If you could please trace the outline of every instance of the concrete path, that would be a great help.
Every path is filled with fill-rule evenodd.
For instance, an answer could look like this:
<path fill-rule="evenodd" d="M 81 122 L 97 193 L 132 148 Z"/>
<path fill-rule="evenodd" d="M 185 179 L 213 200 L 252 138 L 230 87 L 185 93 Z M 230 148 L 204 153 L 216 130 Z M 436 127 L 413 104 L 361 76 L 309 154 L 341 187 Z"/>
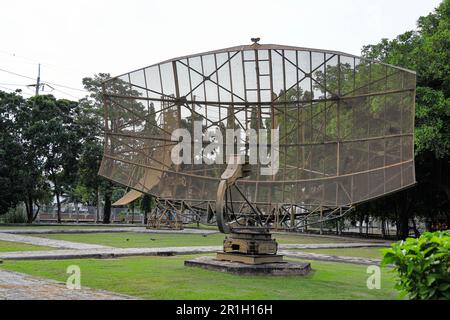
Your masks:
<path fill-rule="evenodd" d="M 0 300 L 126 300 L 135 299 L 137 298 L 105 291 L 82 287 L 81 289 L 77 290 L 68 289 L 64 283 L 52 280 L 40 278 L 20 273 L 3 270 L 0 270 Z"/>
<path fill-rule="evenodd" d="M 389 245 L 385 243 L 368 243 L 360 242 L 362 243 L 354 242 L 353 243 L 349 242 L 347 243 L 331 243 L 309 244 L 283 244 L 279 245 L 280 250 L 281 249 L 320 249 L 343 248 L 351 248 L 372 247 L 389 247 Z"/>
<path fill-rule="evenodd" d="M 287 257 L 311 260 L 315 260 L 335 262 L 348 263 L 368 265 L 379 265 L 381 261 L 380 259 L 375 259 L 358 257 L 340 256 L 331 255 L 315 253 L 296 251 L 284 250 L 280 250 L 279 253 Z"/>
<path fill-rule="evenodd" d="M 148 248 L 117 248 L 101 245 L 75 242 L 22 235 L 11 233 L 15 230 L 9 230 L 9 233 L 4 232 L 0 232 L 0 240 L 52 247 L 65 250 L 28 251 L 0 253 L 0 260 L 58 259 L 104 258 L 108 258 L 128 256 L 138 256 L 175 255 L 207 253 L 216 252 L 222 250 L 222 246 L 200 246 L 178 247 Z M 290 257 L 315 260 L 356 263 L 361 264 L 379 264 L 380 260 L 376 259 L 372 259 L 338 256 L 289 250 L 290 249 L 308 249 L 341 248 L 382 247 L 387 247 L 389 243 L 383 242 L 376 243 L 360 242 L 344 242 L 340 243 L 300 244 L 283 244 L 279 245 L 280 253 Z M 156 233 L 180 233 L 180 234 L 192 232 L 197 233 L 215 233 L 216 231 L 194 229 L 182 230 L 157 230 L 147 229 L 142 227 L 132 230 L 141 229 L 137 232 Z M 38 234 L 44 233 L 48 230 L 34 230 Z M 127 232 L 127 228 L 116 228 L 120 231 Z M 72 229 L 59 231 L 75 231 Z M 103 233 L 107 229 L 102 229 Z M 84 232 L 88 230 L 81 230 Z"/>
<path fill-rule="evenodd" d="M 302 233 L 279 231 L 273 231 L 272 234 L 275 239 L 277 234 L 284 235 L 295 235 L 304 236 L 313 239 L 313 238 L 324 239 L 330 240 L 330 242 L 336 241 L 337 242 L 348 242 L 369 243 L 378 243 L 383 244 L 383 243 L 388 245 L 393 242 L 392 240 L 380 239 L 362 238 L 354 237 L 343 235 L 322 234 L 308 233 Z"/>
<path fill-rule="evenodd" d="M 5 233 L 0 233 L 0 241 L 6 241 L 24 243 L 35 245 L 45 246 L 58 248 L 83 250 L 88 249 L 105 249 L 111 247 L 94 244 L 90 244 L 74 242 L 62 240 L 57 240 L 37 237 L 22 235 L 11 234 Z"/>
<path fill-rule="evenodd" d="M 213 253 L 222 250 L 223 246 L 190 246 L 188 247 L 174 247 L 152 248 L 115 248 L 109 247 L 99 248 L 67 250 L 35 251 L 10 252 L 0 253 L 0 260 L 12 260 L 67 259 L 98 258 L 108 258 L 128 256 L 146 256 L 169 255 L 197 254 L 204 253 Z M 367 244 L 351 243 L 343 243 L 341 244 L 287 244 L 278 246 L 281 251 L 294 255 L 298 253 L 291 251 L 285 249 L 307 249 L 330 248 L 336 248 L 367 247 Z M 370 247 L 377 247 L 381 245 L 373 245 Z"/>
<path fill-rule="evenodd" d="M 162 256 L 179 255 L 216 252 L 222 250 L 222 246 L 200 246 L 196 247 L 175 247 L 153 248 L 106 248 L 82 250 L 62 250 L 40 251 L 33 251 L 11 252 L 0 253 L 0 260 L 28 260 L 51 259 L 71 259 L 94 258 L 111 258 L 129 256 Z"/>

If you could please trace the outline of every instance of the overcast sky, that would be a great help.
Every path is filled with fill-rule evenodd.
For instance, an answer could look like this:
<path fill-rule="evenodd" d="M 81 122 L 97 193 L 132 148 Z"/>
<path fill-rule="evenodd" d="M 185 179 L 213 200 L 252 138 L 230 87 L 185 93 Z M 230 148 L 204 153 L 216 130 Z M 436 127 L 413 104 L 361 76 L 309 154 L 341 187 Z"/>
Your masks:
<path fill-rule="evenodd" d="M 113 76 L 175 57 L 195 53 L 250 43 L 250 37 L 261 37 L 260 43 L 267 43 L 336 50 L 358 55 L 363 45 L 377 43 L 383 38 L 392 38 L 401 33 L 415 28 L 418 17 L 429 13 L 439 4 L 440 0 L 275 0 L 268 1 L 232 0 L 215 1 L 211 0 L 164 0 L 160 1 L 146 0 L 109 1 L 97 0 L 28 0 L 5 0 L 0 3 L 0 89 L 20 87 L 27 96 L 34 92 L 25 86 L 35 81 L 5 72 L 4 70 L 33 78 L 37 76 L 37 63 L 41 62 L 41 80 L 66 87 L 52 85 L 56 90 L 52 92 L 55 96 L 74 99 L 84 96 L 85 92 L 77 90 L 82 88 L 81 79 L 99 72 L 108 72 Z"/>

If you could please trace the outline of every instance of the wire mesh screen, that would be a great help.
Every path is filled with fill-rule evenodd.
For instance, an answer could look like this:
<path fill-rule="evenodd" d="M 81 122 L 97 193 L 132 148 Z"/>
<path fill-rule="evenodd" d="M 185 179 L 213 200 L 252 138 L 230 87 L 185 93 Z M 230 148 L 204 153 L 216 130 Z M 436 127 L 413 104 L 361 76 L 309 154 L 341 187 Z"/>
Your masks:
<path fill-rule="evenodd" d="M 279 130 L 279 170 L 274 175 L 261 175 L 261 163 L 252 165 L 251 175 L 237 183 L 248 199 L 255 203 L 266 204 L 296 204 L 333 206 L 337 207 L 354 204 L 404 188 L 415 183 L 413 142 L 415 81 L 415 72 L 342 53 L 283 46 L 254 44 L 178 58 L 141 69 L 110 79 L 104 83 L 105 111 L 105 142 L 104 155 L 99 174 L 128 187 L 163 198 L 188 201 L 214 201 L 220 177 L 226 167 L 225 148 L 234 143 L 239 153 L 238 139 L 216 142 L 216 147 L 204 152 L 215 133 L 231 129 Z M 178 142 L 171 139 L 173 130 L 183 128 L 200 141 L 202 147 L 190 151 L 194 163 L 174 164 L 171 159 L 171 151 Z M 222 158 L 225 163 L 217 163 L 216 158 Z M 195 123 L 200 123 L 200 130 L 195 128 Z"/>

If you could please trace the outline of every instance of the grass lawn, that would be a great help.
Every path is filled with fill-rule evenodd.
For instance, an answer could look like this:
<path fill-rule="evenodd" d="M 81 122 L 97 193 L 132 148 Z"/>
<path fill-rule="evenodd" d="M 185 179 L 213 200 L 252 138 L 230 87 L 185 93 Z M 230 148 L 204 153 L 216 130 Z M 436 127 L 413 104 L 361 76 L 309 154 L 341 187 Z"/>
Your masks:
<path fill-rule="evenodd" d="M 24 261 L 4 261 L 0 268 L 16 271 L 63 281 L 67 280 L 66 268 L 70 265 L 78 265 L 81 270 L 81 285 L 121 293 L 148 299 L 394 299 L 398 296 L 394 288 L 394 281 L 393 274 L 382 268 L 381 289 L 369 290 L 366 285 L 366 281 L 369 275 L 366 271 L 367 266 L 339 263 L 311 261 L 314 273 L 305 277 L 239 276 L 184 266 L 183 261 L 198 255 L 167 257 L 133 257 L 113 259 L 46 260 Z"/>
<path fill-rule="evenodd" d="M 192 223 L 188 224 L 185 224 L 184 226 L 185 228 L 198 229 L 215 230 L 219 231 L 217 225 L 213 225 L 205 224 L 200 223 L 198 227 L 197 224 L 198 223 Z"/>
<path fill-rule="evenodd" d="M 357 257 L 365 258 L 382 259 L 382 254 L 381 252 L 382 248 L 336 248 L 336 249 L 333 248 L 329 249 L 298 249 L 299 251 L 316 253 L 323 254 L 342 256 Z"/>
<path fill-rule="evenodd" d="M 25 251 L 29 251 L 50 250 L 55 250 L 55 248 L 52 248 L 44 246 L 40 246 L 22 243 L 6 241 L 0 241 L 0 252 L 6 252 Z"/>
<path fill-rule="evenodd" d="M 33 235 L 52 239 L 63 240 L 86 243 L 104 245 L 123 248 L 130 247 L 158 247 L 181 246 L 203 246 L 222 245 L 225 236 L 222 234 L 211 234 L 204 236 L 200 234 L 181 234 L 145 233 L 120 232 L 116 233 L 100 233 L 78 234 L 59 234 Z M 340 240 L 318 237 L 313 237 L 302 235 L 294 235 L 276 234 L 274 236 L 280 244 L 291 243 L 297 243 L 301 244 L 310 243 L 325 243 L 342 242 Z"/>

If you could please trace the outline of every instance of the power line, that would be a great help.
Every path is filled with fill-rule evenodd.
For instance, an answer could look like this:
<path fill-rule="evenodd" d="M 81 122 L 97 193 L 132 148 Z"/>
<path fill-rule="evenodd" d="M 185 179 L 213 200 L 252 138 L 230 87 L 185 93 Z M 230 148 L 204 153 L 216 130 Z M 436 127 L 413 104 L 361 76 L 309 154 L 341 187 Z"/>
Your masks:
<path fill-rule="evenodd" d="M 20 84 L 14 84 L 4 83 L 0 83 L 0 88 L 2 88 L 6 89 L 10 91 L 14 91 L 14 90 L 10 88 L 4 87 L 5 85 L 10 86 L 17 86 L 26 87 L 30 87 L 30 85 Z M 47 86 L 49 87 L 53 90 L 61 93 L 65 95 L 69 96 L 73 98 L 79 99 L 80 98 L 76 96 L 66 92 L 52 87 L 48 85 Z M 41 84 L 41 88 L 43 85 L 45 84 Z M 26 93 L 24 93 L 30 95 L 32 94 Z M 31 85 L 34 86 L 36 85 Z"/>
<path fill-rule="evenodd" d="M 61 87 L 68 89 L 84 92 L 88 92 L 88 91 L 84 89 L 80 89 L 64 85 L 54 83 L 50 82 L 47 81 L 46 83 Z"/>
<path fill-rule="evenodd" d="M 11 93 L 16 93 L 22 95 L 22 94 L 32 96 L 31 94 L 24 92 L 23 93 L 20 89 L 20 92 L 17 92 L 14 90 L 6 87 L 0 86 L 1 89 L 7 90 Z"/>
<path fill-rule="evenodd" d="M 79 99 L 79 97 L 72 95 L 64 91 L 54 88 L 52 88 L 52 89 L 65 95 L 69 96 L 73 98 Z M 0 85 L 0 88 L 6 90 L 8 90 L 10 92 L 16 92 L 15 90 L 4 86 Z M 27 95 L 32 96 L 32 94 L 26 92 L 20 91 L 20 94 L 24 94 Z M 31 85 L 18 85 L 21 86 L 29 87 Z"/>
<path fill-rule="evenodd" d="M 22 84 L 4 83 L 0 83 L 0 86 L 3 85 L 4 88 L 7 88 L 5 87 L 4 86 L 19 87 L 28 87 L 26 88 L 30 89 L 30 87 L 35 87 L 35 85 L 33 83 L 32 85 L 28 84 Z M 53 87 L 44 83 L 42 83 L 41 86 L 42 89 L 45 86 L 51 88 L 53 92 L 54 88 Z M 11 88 L 8 89 L 12 90 Z M 34 88 L 33 90 L 35 90 Z"/>
<path fill-rule="evenodd" d="M 70 70 L 73 72 L 76 70 L 77 73 L 81 72 L 79 67 L 71 66 L 65 64 L 63 65 L 59 65 L 51 63 L 43 63 L 31 58 L 21 55 L 19 55 L 13 52 L 3 51 L 5 50 L 0 50 L 0 54 L 1 54 L 13 59 L 13 60 L 18 59 L 25 60 L 27 61 L 15 61 L 21 63 L 34 64 L 34 65 L 39 63 L 43 66 L 50 68 L 54 70 L 62 70 L 60 69 Z"/>
<path fill-rule="evenodd" d="M 45 83 L 64 88 L 71 90 L 73 90 L 83 92 L 88 92 L 87 90 L 83 89 L 76 88 L 65 85 L 60 84 L 47 81 Z M 31 77 L 21 74 L 11 71 L 0 68 L 0 71 L 4 72 L 21 77 L 33 80 L 35 81 L 36 79 L 32 77 Z"/>
<path fill-rule="evenodd" d="M 79 97 L 77 97 L 68 93 L 55 88 L 54 89 L 54 90 L 61 93 L 71 97 L 74 98 L 79 99 Z"/>
<path fill-rule="evenodd" d="M 1 89 L 4 89 L 10 91 L 15 91 L 11 89 L 6 87 L 0 86 Z"/>
<path fill-rule="evenodd" d="M 0 71 L 14 75 L 25 78 L 33 80 L 34 80 L 36 79 L 28 76 L 27 76 L 14 72 L 0 68 Z"/>
<path fill-rule="evenodd" d="M 0 83 L 0 85 L 13 86 L 23 86 L 25 87 L 29 85 L 25 84 L 11 83 Z"/>

